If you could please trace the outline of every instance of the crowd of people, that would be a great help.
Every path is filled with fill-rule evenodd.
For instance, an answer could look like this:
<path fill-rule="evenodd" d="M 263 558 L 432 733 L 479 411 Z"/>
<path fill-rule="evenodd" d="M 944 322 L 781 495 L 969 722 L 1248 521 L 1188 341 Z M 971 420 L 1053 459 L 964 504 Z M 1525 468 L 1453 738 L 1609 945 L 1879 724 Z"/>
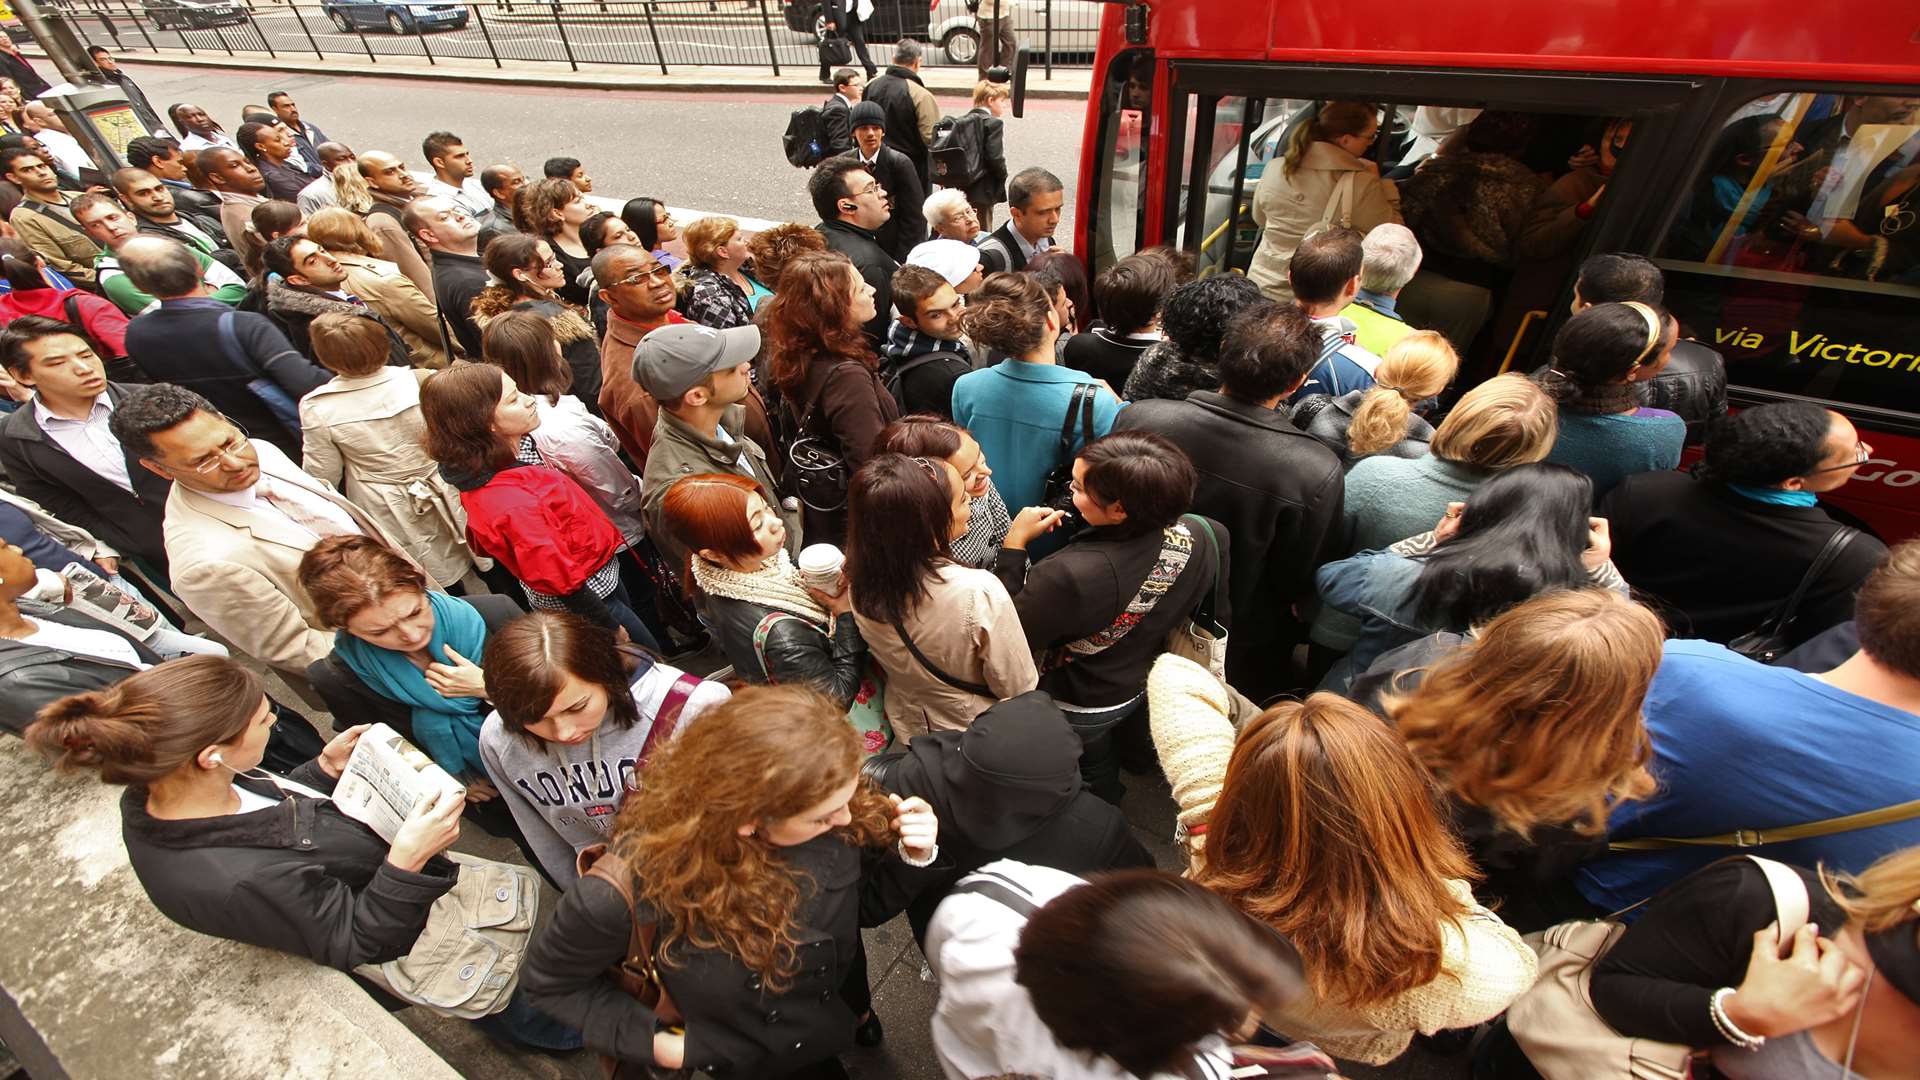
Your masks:
<path fill-rule="evenodd" d="M 1423 255 L 1376 176 L 1341 181 L 1378 117 L 1334 102 L 1267 173 L 1294 185 L 1277 210 L 1303 234 L 1241 274 L 1197 276 L 1191 254 L 1152 247 L 1090 271 L 1057 235 L 1066 185 L 1037 166 L 929 192 L 929 120 L 907 41 L 884 77 L 834 76 L 848 144 L 805 178 L 818 221 L 751 231 L 719 214 L 683 222 L 651 196 L 603 210 L 581 160 L 483 167 L 450 131 L 424 137 L 425 182 L 397 155 L 330 140 L 280 91 L 232 132 L 192 103 L 165 110 L 178 135 L 134 139 L 127 168 L 83 179 L 28 135 L 0 138 L 11 235 L 0 239 L 0 354 L 9 411 L 0 422 L 0 717 L 54 763 L 118 785 L 131 864 L 159 910 L 184 926 L 354 972 L 393 1004 L 437 1007 L 526 1046 L 725 1076 L 842 1077 L 841 1051 L 882 1041 L 859 930 L 905 912 L 939 988 L 932 1044 L 949 1077 L 1318 1076 L 1473 1034 L 1481 1076 L 1625 1077 L 1629 1044 L 1703 1058 L 1725 1077 L 1912 1076 L 1920 1024 L 1920 541 L 1889 546 L 1822 507 L 1872 453 L 1844 416 L 1800 401 L 1727 411 L 1697 384 L 1721 363 L 1664 309 L 1660 268 L 1637 254 L 1591 255 L 1545 367 L 1455 388 L 1463 362 L 1447 336 L 1393 306 Z M 525 959 L 482 1005 L 426 988 L 471 928 L 440 898 L 521 876 L 561 890 L 555 911 L 510 933 Z M 337 785 L 373 723 L 402 735 L 456 783 L 383 834 L 340 809 Z M 1181 875 L 1156 868 L 1118 807 L 1131 776 L 1164 775 L 1177 807 Z M 463 820 L 519 846 L 524 866 L 453 854 Z M 997 125 L 1005 88 L 983 80 L 972 102 Z M 323 736 L 298 711 L 317 704 L 340 726 Z"/>

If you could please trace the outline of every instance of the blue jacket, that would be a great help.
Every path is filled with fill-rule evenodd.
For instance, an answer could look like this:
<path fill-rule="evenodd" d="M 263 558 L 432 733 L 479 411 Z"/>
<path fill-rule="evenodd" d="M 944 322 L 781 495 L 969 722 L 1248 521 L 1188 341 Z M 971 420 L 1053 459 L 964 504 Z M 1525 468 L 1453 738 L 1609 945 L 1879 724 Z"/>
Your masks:
<path fill-rule="evenodd" d="M 1369 551 L 1322 566 L 1314 577 L 1324 606 L 1359 620 L 1359 629 L 1350 652 L 1330 670 L 1318 688 L 1345 694 L 1354 675 L 1365 671 L 1383 653 L 1449 627 L 1427 624 L 1416 617 L 1417 597 L 1413 589 L 1424 565 L 1421 561 L 1383 551 Z"/>
<path fill-rule="evenodd" d="M 1012 514 L 1041 501 L 1047 473 L 1062 460 L 1059 451 L 1061 430 L 1075 385 L 1094 382 L 1092 375 L 1060 366 L 1009 360 L 960 377 L 953 386 L 953 415 L 956 422 L 968 429 L 982 447 L 993 473 L 992 482 Z M 1118 399 L 1101 389 L 1094 396 L 1094 438 L 1108 434 L 1123 404 Z M 1082 428 L 1076 423 L 1069 452 L 1076 453 L 1083 443 Z"/>

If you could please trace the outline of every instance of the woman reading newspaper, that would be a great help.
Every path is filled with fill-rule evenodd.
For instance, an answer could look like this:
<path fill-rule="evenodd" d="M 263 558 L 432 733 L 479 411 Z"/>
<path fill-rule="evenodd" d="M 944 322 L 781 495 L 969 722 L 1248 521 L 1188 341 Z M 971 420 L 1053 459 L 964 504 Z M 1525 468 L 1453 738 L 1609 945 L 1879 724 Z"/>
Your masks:
<path fill-rule="evenodd" d="M 89 770 L 127 789 L 122 799 L 123 833 L 134 871 L 160 912 L 189 929 L 311 958 L 317 963 L 363 976 L 403 998 L 420 1003 L 410 989 L 430 977 L 427 941 L 443 946 L 449 934 L 442 897 L 502 867 L 445 856 L 458 834 L 463 794 L 450 784 L 412 806 L 387 839 L 330 799 L 367 726 L 355 726 L 332 740 L 318 757 L 281 778 L 259 768 L 274 718 L 258 677 L 229 659 L 198 655 L 139 672 L 107 690 L 73 695 L 46 707 L 25 739 L 63 770 Z M 521 1002 L 515 968 L 493 999 L 470 1010 L 450 1006 L 435 1010 L 473 1018 L 493 1034 L 550 1050 L 579 1047 L 579 1035 Z M 529 932 L 537 905 L 537 887 L 522 913 Z"/>

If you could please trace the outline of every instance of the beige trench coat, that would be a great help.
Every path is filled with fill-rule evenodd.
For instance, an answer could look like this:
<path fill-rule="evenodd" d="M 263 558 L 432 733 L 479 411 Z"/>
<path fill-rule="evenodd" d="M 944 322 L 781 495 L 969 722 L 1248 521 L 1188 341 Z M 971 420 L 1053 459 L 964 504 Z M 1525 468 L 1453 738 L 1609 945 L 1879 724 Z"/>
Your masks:
<path fill-rule="evenodd" d="M 467 520 L 456 490 L 444 480 L 420 444 L 424 426 L 420 416 L 419 385 L 430 373 L 424 370 L 389 367 L 366 377 L 337 377 L 306 395 L 300 402 L 303 443 L 303 467 L 310 475 L 339 487 L 346 498 L 366 513 L 438 582 L 456 583 L 475 563 L 466 542 Z"/>
<path fill-rule="evenodd" d="M 335 257 L 347 273 L 346 288 L 382 316 L 406 344 L 411 363 L 417 367 L 436 369 L 446 367 L 449 361 L 440 331 L 436 304 L 430 295 L 425 293 L 392 262 L 351 253 L 335 252 Z"/>
<path fill-rule="evenodd" d="M 1398 192 L 1393 182 L 1382 180 L 1359 158 L 1330 142 L 1312 142 L 1297 173 L 1288 178 L 1279 155 L 1269 160 L 1254 193 L 1251 214 L 1263 232 L 1247 274 L 1270 299 L 1284 303 L 1294 299 L 1288 280 L 1288 267 L 1295 248 L 1320 224 L 1344 176 L 1353 175 L 1348 225 L 1363 234 L 1383 223 L 1402 223 Z"/>
<path fill-rule="evenodd" d="M 928 585 L 928 594 L 902 622 L 920 652 L 953 678 L 987 686 L 993 696 L 984 696 L 949 685 L 935 676 L 912 655 L 895 629 L 859 614 L 856 605 L 855 620 L 870 652 L 886 674 L 886 714 L 897 738 L 906 741 L 926 732 L 965 729 L 979 713 L 997 702 L 1036 689 L 1039 675 L 1018 615 L 1002 583 L 990 572 L 949 563 L 939 567 Z"/>

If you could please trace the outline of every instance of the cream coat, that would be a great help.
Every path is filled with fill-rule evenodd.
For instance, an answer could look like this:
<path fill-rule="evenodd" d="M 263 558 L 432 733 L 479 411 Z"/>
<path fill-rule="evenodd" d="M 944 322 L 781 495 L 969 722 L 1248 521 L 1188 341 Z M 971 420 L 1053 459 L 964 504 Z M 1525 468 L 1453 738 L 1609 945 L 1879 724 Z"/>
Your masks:
<path fill-rule="evenodd" d="M 442 479 L 420 443 L 424 430 L 419 404 L 419 385 L 430 373 L 424 370 L 387 367 L 366 377 L 337 377 L 306 395 L 300 404 L 303 439 L 303 468 L 310 475 L 340 488 L 345 496 L 399 542 L 399 546 L 439 582 L 457 582 L 475 563 L 466 541 L 467 518 L 456 490 Z"/>
<path fill-rule="evenodd" d="M 1268 161 L 1253 196 L 1252 212 L 1255 223 L 1262 228 L 1262 235 L 1247 274 L 1269 298 L 1282 303 L 1294 300 L 1288 280 L 1288 267 L 1294 250 L 1322 219 L 1344 175 L 1354 174 L 1348 223 L 1363 234 L 1383 223 L 1400 223 L 1399 194 L 1393 182 L 1380 179 L 1364 161 L 1330 142 L 1318 141 L 1311 143 L 1297 172 L 1289 179 L 1278 156 Z"/>
<path fill-rule="evenodd" d="M 312 535 L 276 513 L 261 513 L 226 505 L 174 482 L 166 504 L 164 534 L 174 593 L 204 622 L 239 651 L 302 681 L 308 665 L 327 656 L 333 649 L 334 633 L 320 626 L 298 581 L 299 562 L 314 541 Z M 373 519 L 326 484 L 301 471 L 277 448 L 259 439 L 251 441 L 262 472 L 276 482 L 303 487 L 348 513 L 366 535 L 399 547 Z"/>
<path fill-rule="evenodd" d="M 347 273 L 346 288 L 381 315 L 398 334 L 406 345 L 411 363 L 417 367 L 436 369 L 445 367 L 449 361 L 440 330 L 436 305 L 430 294 L 425 293 L 392 262 L 344 252 L 334 252 L 335 257 Z"/>
<path fill-rule="evenodd" d="M 893 628 L 859 614 L 856 597 L 855 621 L 872 657 L 880 663 L 886 676 L 886 715 L 897 737 L 904 741 L 926 732 L 965 729 L 979 713 L 997 702 L 1037 688 L 1038 673 L 1016 610 L 1003 585 L 992 573 L 949 563 L 939 567 L 928 585 L 928 594 L 903 622 L 919 650 L 952 677 L 990 687 L 994 696 L 985 697 L 946 684 L 915 659 Z"/>

